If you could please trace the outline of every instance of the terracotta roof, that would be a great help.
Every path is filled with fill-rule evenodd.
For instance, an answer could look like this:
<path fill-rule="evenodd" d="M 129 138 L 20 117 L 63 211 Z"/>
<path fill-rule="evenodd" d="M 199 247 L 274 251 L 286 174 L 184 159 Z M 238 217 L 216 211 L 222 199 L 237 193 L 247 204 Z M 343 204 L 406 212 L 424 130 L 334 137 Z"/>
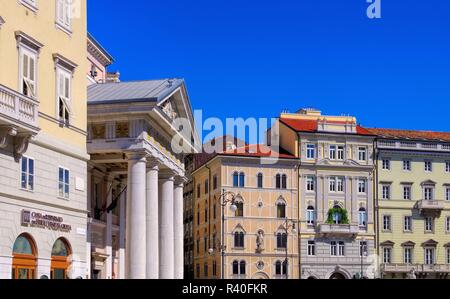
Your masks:
<path fill-rule="evenodd" d="M 380 137 L 387 138 L 403 139 L 424 140 L 443 141 L 450 142 L 450 133 L 444 132 L 423 131 L 411 130 L 389 129 L 368 128 L 367 130 Z"/>
<path fill-rule="evenodd" d="M 261 144 L 254 144 L 252 145 L 247 145 L 243 147 L 238 148 L 234 150 L 224 152 L 223 155 L 234 156 L 257 157 L 274 157 L 290 159 L 291 158 L 295 158 L 295 156 L 282 149 L 278 152 L 273 151 L 269 146 Z"/>
<path fill-rule="evenodd" d="M 286 125 L 294 130 L 298 132 L 318 132 L 318 125 L 319 121 L 317 120 L 292 119 L 284 118 L 280 118 L 280 122 Z M 356 134 L 360 135 L 364 135 L 373 136 L 374 134 L 368 130 L 364 128 L 359 125 L 357 125 L 357 132 Z M 336 124 L 344 124 L 347 122 L 335 121 L 330 121 L 327 123 Z"/>

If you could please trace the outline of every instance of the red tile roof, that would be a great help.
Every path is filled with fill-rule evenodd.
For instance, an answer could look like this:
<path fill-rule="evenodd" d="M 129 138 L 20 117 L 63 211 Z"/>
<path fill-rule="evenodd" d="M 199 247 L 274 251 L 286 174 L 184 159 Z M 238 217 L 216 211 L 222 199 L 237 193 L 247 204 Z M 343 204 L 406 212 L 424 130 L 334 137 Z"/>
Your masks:
<path fill-rule="evenodd" d="M 281 121 L 281 122 L 294 130 L 298 132 L 317 132 L 318 130 L 318 120 L 314 120 L 294 119 L 283 118 L 279 120 Z M 368 130 L 358 125 L 357 126 L 357 134 L 360 135 L 366 135 L 373 136 L 374 134 Z M 331 121 L 327 123 L 345 124 L 345 122 L 337 121 Z"/>
<path fill-rule="evenodd" d="M 278 152 L 273 151 L 269 146 L 260 144 L 255 144 L 253 145 L 247 145 L 243 147 L 238 148 L 234 150 L 224 152 L 223 155 L 232 156 L 258 157 L 265 157 L 284 158 L 288 159 L 295 158 L 295 156 L 282 149 Z"/>
<path fill-rule="evenodd" d="M 444 132 L 423 131 L 411 130 L 389 129 L 382 129 L 368 128 L 367 130 L 380 137 L 386 138 L 403 139 L 421 140 L 440 141 L 450 142 L 450 133 Z"/>

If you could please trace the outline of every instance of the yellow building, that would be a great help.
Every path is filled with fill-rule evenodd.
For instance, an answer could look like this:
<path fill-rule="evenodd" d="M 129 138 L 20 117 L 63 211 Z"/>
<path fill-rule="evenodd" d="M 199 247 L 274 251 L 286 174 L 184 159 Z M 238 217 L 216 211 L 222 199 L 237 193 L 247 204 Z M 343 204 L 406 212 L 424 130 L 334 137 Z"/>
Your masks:
<path fill-rule="evenodd" d="M 246 278 L 261 279 L 283 278 L 298 279 L 299 275 L 298 242 L 298 201 L 297 186 L 298 164 L 297 159 L 288 154 L 281 154 L 278 160 L 267 157 L 268 147 L 252 145 L 226 151 L 217 155 L 201 166 L 193 173 L 194 195 L 194 264 L 195 278 L 209 278 L 242 279 Z M 224 200 L 229 202 L 223 206 Z"/>
<path fill-rule="evenodd" d="M 450 273 L 450 133 L 443 133 L 378 129 L 371 129 L 372 133 L 378 134 L 376 163 L 377 181 L 376 199 L 378 208 L 376 209 L 378 222 L 377 229 L 377 239 L 378 250 L 381 266 L 381 275 L 385 278 L 448 278 Z"/>
<path fill-rule="evenodd" d="M 0 278 L 65 278 L 86 277 L 86 225 L 87 219 L 86 172 L 86 162 L 89 158 L 86 151 L 87 69 L 86 51 L 87 35 L 86 1 L 48 0 L 44 1 L 30 0 L 2 1 L 0 3 L 0 143 L 0 212 L 2 216 L 0 243 Z"/>

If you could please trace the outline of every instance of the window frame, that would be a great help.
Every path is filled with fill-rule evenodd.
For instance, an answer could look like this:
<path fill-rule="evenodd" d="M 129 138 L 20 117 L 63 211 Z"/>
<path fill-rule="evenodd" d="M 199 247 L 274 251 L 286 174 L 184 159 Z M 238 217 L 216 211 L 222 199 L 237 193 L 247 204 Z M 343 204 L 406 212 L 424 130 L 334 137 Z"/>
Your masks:
<path fill-rule="evenodd" d="M 383 159 L 382 160 L 382 170 L 389 171 L 391 171 L 391 159 L 385 158 Z"/>
<path fill-rule="evenodd" d="M 309 240 L 307 243 L 307 256 L 310 257 L 316 256 L 316 242 L 313 240 Z"/>
<path fill-rule="evenodd" d="M 433 172 L 433 162 L 429 160 L 425 160 L 427 161 L 424 161 L 424 170 L 426 173 L 430 173 Z"/>
<path fill-rule="evenodd" d="M 367 151 L 368 153 L 367 147 L 358 147 L 358 161 L 365 161 L 369 160 L 367 158 Z M 363 156 L 363 158 L 360 157 Z"/>
<path fill-rule="evenodd" d="M 306 192 L 315 192 L 316 190 L 316 180 L 315 176 L 307 176 L 305 181 L 306 185 Z"/>
<path fill-rule="evenodd" d="M 56 0 L 55 3 L 56 7 L 54 8 L 56 9 L 55 14 L 55 21 L 56 27 L 69 34 L 73 33 L 72 32 L 72 19 L 73 21 L 72 12 L 72 7 L 70 2 L 69 4 L 67 0 Z"/>
<path fill-rule="evenodd" d="M 358 178 L 358 193 L 361 194 L 367 194 L 368 180 L 365 178 Z"/>
<path fill-rule="evenodd" d="M 424 250 L 424 264 L 427 265 L 435 265 L 436 263 L 436 248 L 432 247 L 425 247 Z M 431 252 L 431 262 L 428 258 L 430 257 L 428 254 L 428 252 Z"/>
<path fill-rule="evenodd" d="M 73 117 L 73 113 L 72 106 L 73 100 L 72 98 L 73 72 L 67 69 L 60 65 L 56 65 L 56 117 L 60 122 L 62 124 L 69 126 Z M 60 90 L 62 86 L 63 91 Z M 61 116 L 61 112 L 64 114 Z M 61 78 L 63 80 L 61 83 Z M 63 111 L 61 110 L 63 107 Z"/>
<path fill-rule="evenodd" d="M 20 189 L 24 191 L 33 192 L 34 192 L 35 181 L 35 177 L 36 163 L 35 159 L 28 156 L 23 156 L 20 160 L 20 181 L 19 179 L 20 185 Z M 30 173 L 30 164 L 31 160 L 33 164 L 33 173 Z M 24 171 L 23 167 L 24 159 L 26 159 L 26 170 Z M 25 181 L 25 187 L 23 187 L 23 181 L 22 179 L 25 173 L 25 175 L 26 180 Z M 30 185 L 30 176 L 32 179 L 32 184 L 30 188 Z"/>
<path fill-rule="evenodd" d="M 19 44 L 19 89 L 20 93 L 24 95 L 33 99 L 38 99 L 38 59 L 39 57 L 38 52 L 23 44 Z M 27 58 L 27 76 L 25 76 L 24 71 L 25 66 L 24 63 L 25 55 Z M 25 94 L 24 92 L 26 86 L 26 90 L 30 90 L 32 94 Z M 31 73 L 31 68 L 30 60 L 33 59 L 33 68 Z M 29 78 L 32 72 L 33 79 Z"/>
<path fill-rule="evenodd" d="M 392 232 L 392 216 L 390 215 L 382 215 L 383 225 L 383 231 L 388 232 Z"/>
<path fill-rule="evenodd" d="M 391 200 L 391 184 L 382 184 L 382 200 Z M 387 189 L 387 193 L 386 191 Z"/>
<path fill-rule="evenodd" d="M 403 217 L 403 231 L 407 233 L 412 233 L 413 231 L 413 217 L 410 215 Z"/>
<path fill-rule="evenodd" d="M 402 185 L 403 189 L 403 200 L 411 201 L 412 199 L 412 185 L 408 184 L 404 184 Z"/>
<path fill-rule="evenodd" d="M 70 169 L 67 168 L 62 166 L 58 166 L 58 175 L 57 173 L 58 179 L 58 198 L 68 200 L 70 199 Z M 63 175 L 63 181 L 60 181 L 60 173 L 62 169 Z M 63 192 L 61 196 L 61 183 L 63 187 Z M 68 190 L 68 192 L 66 192 L 66 191 L 66 186 Z M 67 176 L 68 173 L 68 178 Z"/>
<path fill-rule="evenodd" d="M 433 218 L 434 217 L 425 217 L 424 222 L 425 226 L 424 229 L 425 233 L 434 233 L 435 222 Z"/>
<path fill-rule="evenodd" d="M 310 143 L 306 145 L 306 159 L 311 160 L 317 159 L 316 158 L 316 145 Z"/>
<path fill-rule="evenodd" d="M 381 247 L 383 248 L 383 264 L 392 264 L 393 248 L 390 246 Z"/>
<path fill-rule="evenodd" d="M 308 226 L 314 226 L 316 222 L 316 211 L 314 207 L 309 205 L 306 211 L 306 222 Z"/>
<path fill-rule="evenodd" d="M 410 246 L 405 246 L 403 249 L 403 263 L 408 265 L 412 265 L 414 262 L 414 248 Z"/>
<path fill-rule="evenodd" d="M 412 170 L 412 161 L 409 159 L 404 159 L 403 162 L 403 171 L 407 172 L 411 172 Z"/>

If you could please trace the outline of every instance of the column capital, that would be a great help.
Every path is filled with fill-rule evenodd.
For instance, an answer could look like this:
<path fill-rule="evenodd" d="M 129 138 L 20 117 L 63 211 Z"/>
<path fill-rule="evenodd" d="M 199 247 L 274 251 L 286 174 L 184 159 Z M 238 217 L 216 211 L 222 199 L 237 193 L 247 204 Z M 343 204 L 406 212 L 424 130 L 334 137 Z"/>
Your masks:
<path fill-rule="evenodd" d="M 175 179 L 176 173 L 173 171 L 169 169 L 164 169 L 159 171 L 159 178 L 165 180 L 170 180 L 175 181 Z"/>
<path fill-rule="evenodd" d="M 147 158 L 148 154 L 144 151 L 133 151 L 129 152 L 125 152 L 125 154 L 128 160 L 142 160 Z"/>
<path fill-rule="evenodd" d="M 183 186 L 184 184 L 188 182 L 188 179 L 184 176 L 175 176 L 175 185 Z"/>
<path fill-rule="evenodd" d="M 147 169 L 152 170 L 159 170 L 159 167 L 160 163 L 158 159 L 154 157 L 150 156 L 148 157 L 147 158 Z"/>

